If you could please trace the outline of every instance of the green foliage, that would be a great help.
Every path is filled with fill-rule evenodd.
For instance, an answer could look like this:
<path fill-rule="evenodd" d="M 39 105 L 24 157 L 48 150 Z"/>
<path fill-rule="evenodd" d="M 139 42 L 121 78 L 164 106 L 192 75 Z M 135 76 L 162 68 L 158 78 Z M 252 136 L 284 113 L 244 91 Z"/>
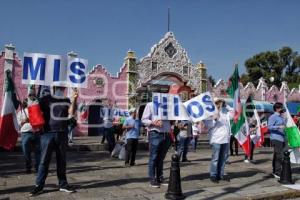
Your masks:
<path fill-rule="evenodd" d="M 250 58 L 246 60 L 245 64 L 247 72 L 247 74 L 243 74 L 241 78 L 242 83 L 244 84 L 250 80 L 257 86 L 259 78 L 264 77 L 269 86 L 273 84 L 280 87 L 282 81 L 287 81 L 289 85 L 296 85 L 300 83 L 300 55 L 295 51 L 294 51 L 289 47 L 283 47 L 277 51 L 268 51 L 257 54 Z M 274 77 L 274 82 L 270 82 L 270 77 Z"/>

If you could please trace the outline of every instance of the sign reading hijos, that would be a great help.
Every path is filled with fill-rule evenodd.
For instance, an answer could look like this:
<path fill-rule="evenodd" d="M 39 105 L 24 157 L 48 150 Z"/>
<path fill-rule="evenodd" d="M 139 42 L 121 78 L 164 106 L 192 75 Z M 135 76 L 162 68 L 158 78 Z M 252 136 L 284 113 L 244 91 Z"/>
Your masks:
<path fill-rule="evenodd" d="M 212 98 L 209 92 L 205 92 L 193 98 L 186 102 L 182 103 L 179 96 L 177 95 L 162 93 L 153 93 L 153 99 L 152 97 L 153 107 L 153 119 L 162 120 L 190 120 L 196 122 L 204 120 L 208 118 L 217 114 L 217 110 Z"/>
<path fill-rule="evenodd" d="M 84 59 L 57 55 L 52 55 L 37 53 L 24 53 L 23 72 L 22 80 L 22 84 L 31 84 L 53 86 L 78 87 L 83 88 L 87 88 L 87 73 L 88 61 Z"/>

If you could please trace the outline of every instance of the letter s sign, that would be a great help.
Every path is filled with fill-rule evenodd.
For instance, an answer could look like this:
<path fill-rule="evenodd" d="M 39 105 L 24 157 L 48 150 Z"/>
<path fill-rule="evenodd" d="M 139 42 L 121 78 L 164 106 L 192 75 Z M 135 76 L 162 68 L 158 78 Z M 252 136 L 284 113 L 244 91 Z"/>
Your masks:
<path fill-rule="evenodd" d="M 87 60 L 79 58 L 69 58 L 68 61 L 68 73 L 69 85 L 72 87 L 76 87 L 80 85 L 82 87 L 86 88 L 87 86 L 87 79 L 86 75 L 88 64 Z"/>
<path fill-rule="evenodd" d="M 208 107 L 205 107 L 206 110 L 210 112 L 214 112 L 215 110 L 215 106 L 211 98 L 212 97 L 208 95 L 204 95 L 202 98 L 202 102 Z"/>

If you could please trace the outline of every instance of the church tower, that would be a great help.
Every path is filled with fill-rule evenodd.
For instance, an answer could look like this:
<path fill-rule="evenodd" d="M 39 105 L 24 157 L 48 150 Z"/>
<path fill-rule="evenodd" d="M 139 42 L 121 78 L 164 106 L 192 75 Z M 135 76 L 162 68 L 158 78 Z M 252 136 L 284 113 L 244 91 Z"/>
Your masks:
<path fill-rule="evenodd" d="M 128 109 L 132 108 L 137 106 L 137 101 L 136 92 L 138 77 L 137 67 L 136 62 L 136 57 L 134 52 L 130 50 L 127 53 L 127 57 L 125 58 L 125 62 L 127 66 L 127 87 L 128 105 Z"/>
<path fill-rule="evenodd" d="M 205 65 L 201 60 L 198 64 L 199 76 L 199 93 L 202 93 L 207 91 L 207 72 L 206 72 L 207 70 Z"/>

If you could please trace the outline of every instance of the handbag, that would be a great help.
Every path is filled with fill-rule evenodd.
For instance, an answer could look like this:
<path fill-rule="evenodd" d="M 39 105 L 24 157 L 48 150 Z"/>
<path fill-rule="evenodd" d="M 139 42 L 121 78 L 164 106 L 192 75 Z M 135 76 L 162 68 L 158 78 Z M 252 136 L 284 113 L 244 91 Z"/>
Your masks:
<path fill-rule="evenodd" d="M 125 148 L 125 144 L 123 144 L 120 151 L 118 158 L 121 160 L 125 160 L 125 155 L 126 153 Z"/>
<path fill-rule="evenodd" d="M 33 129 L 42 129 L 45 123 L 45 121 L 38 101 L 32 101 L 28 106 L 28 114 L 29 122 Z"/>
<path fill-rule="evenodd" d="M 122 145 L 118 143 L 117 143 L 114 148 L 111 154 L 111 157 L 118 157 L 120 152 L 122 148 Z"/>

